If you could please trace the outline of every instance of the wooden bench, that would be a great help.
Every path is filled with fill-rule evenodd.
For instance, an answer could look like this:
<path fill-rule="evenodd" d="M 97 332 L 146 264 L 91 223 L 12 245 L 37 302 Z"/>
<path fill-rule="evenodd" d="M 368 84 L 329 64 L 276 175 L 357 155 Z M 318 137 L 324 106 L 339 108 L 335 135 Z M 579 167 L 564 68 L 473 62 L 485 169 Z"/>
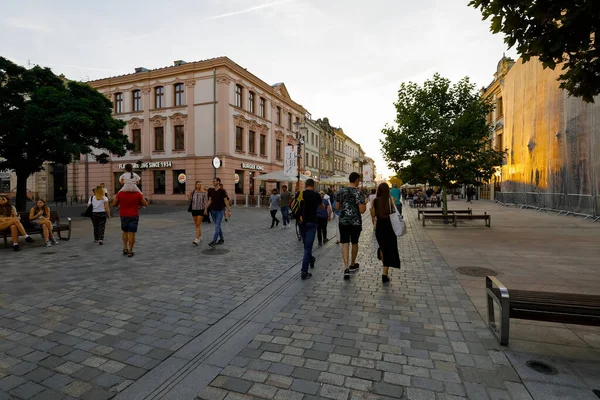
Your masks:
<path fill-rule="evenodd" d="M 423 226 L 425 226 L 426 219 L 427 220 L 441 220 L 452 221 L 454 226 L 456 226 L 456 220 L 457 214 L 453 212 L 448 212 L 448 214 L 447 215 L 443 215 L 438 213 L 430 213 L 426 211 L 421 214 L 423 215 L 422 216 Z"/>
<path fill-rule="evenodd" d="M 486 281 L 486 287 L 488 318 L 489 327 L 502 345 L 507 345 L 509 340 L 509 329 L 510 318 L 582 325 L 600 326 L 600 295 L 586 295 L 570 293 L 559 293 L 522 290 L 509 290 L 495 277 L 487 276 Z M 494 302 L 499 307 L 500 315 L 499 328 L 496 323 L 494 309 Z"/>
<path fill-rule="evenodd" d="M 67 218 L 68 222 L 67 224 L 61 224 L 59 215 L 57 211 L 51 211 L 50 216 L 50 220 L 53 225 L 53 232 L 57 233 L 59 239 L 67 241 L 70 240 L 71 234 L 71 228 L 72 222 L 71 218 Z M 20 212 L 19 215 L 22 223 L 26 231 L 29 235 L 42 234 L 42 228 L 36 227 L 29 221 L 29 212 Z M 9 228 L 4 230 L 0 231 L 0 236 L 3 236 L 5 247 L 6 249 L 8 246 L 8 238 L 12 236 Z M 65 237 L 62 236 L 62 232 L 68 232 L 67 236 Z"/>
<path fill-rule="evenodd" d="M 454 225 L 456 228 L 456 221 L 459 220 L 484 220 L 485 222 L 486 227 L 491 227 L 491 215 L 487 214 L 487 212 L 486 212 L 482 215 L 472 215 L 474 214 L 466 215 L 456 215 L 456 216 L 454 220 Z"/>
<path fill-rule="evenodd" d="M 442 214 L 444 210 L 432 210 L 420 209 L 422 210 L 418 210 L 418 219 L 421 219 L 421 214 L 425 213 L 432 214 Z M 465 214 L 472 215 L 472 210 L 469 208 L 465 210 L 464 209 L 460 210 L 447 210 L 448 213 Z"/>

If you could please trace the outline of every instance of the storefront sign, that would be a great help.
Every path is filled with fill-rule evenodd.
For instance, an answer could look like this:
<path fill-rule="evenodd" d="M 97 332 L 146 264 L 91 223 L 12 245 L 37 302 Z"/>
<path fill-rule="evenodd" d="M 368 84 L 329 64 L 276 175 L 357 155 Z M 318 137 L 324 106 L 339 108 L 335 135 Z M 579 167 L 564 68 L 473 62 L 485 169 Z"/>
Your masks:
<path fill-rule="evenodd" d="M 132 164 L 134 169 L 144 169 L 165 168 L 171 168 L 172 166 L 172 162 L 170 161 L 162 161 L 160 162 L 152 162 L 134 163 Z M 125 169 L 125 164 L 119 164 L 119 169 Z"/>
<path fill-rule="evenodd" d="M 304 173 L 305 176 L 309 176 L 310 178 L 311 174 L 311 171 L 308 171 L 308 170 L 304 172 Z"/>
<path fill-rule="evenodd" d="M 235 173 L 237 174 L 234 174 L 234 180 L 235 184 L 238 184 L 240 180 L 239 174 Z"/>
<path fill-rule="evenodd" d="M 264 170 L 264 166 L 255 164 L 247 163 L 241 163 L 241 168 L 246 169 L 261 171 L 263 171 Z"/>
<path fill-rule="evenodd" d="M 185 184 L 187 179 L 185 174 L 183 173 L 181 173 L 179 174 L 177 179 L 180 184 Z"/>
<path fill-rule="evenodd" d="M 293 177 L 298 175 L 297 154 L 298 148 L 299 147 L 291 145 L 285 147 L 284 168 L 284 173 L 289 176 Z"/>

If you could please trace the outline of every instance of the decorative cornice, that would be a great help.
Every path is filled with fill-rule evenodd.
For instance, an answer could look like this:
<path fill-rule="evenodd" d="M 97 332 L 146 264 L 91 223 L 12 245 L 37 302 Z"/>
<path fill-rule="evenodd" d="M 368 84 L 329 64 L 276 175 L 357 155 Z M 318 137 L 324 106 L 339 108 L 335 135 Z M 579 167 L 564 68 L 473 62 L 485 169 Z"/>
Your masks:
<path fill-rule="evenodd" d="M 154 117 L 150 118 L 150 121 L 154 123 L 152 124 L 156 127 L 159 127 L 164 126 L 166 121 L 167 121 L 167 117 L 159 115 L 155 115 Z"/>
<path fill-rule="evenodd" d="M 228 85 L 231 83 L 232 79 L 230 76 L 226 75 L 217 75 L 216 80 L 217 83 L 220 84 L 224 84 Z"/>
<path fill-rule="evenodd" d="M 196 84 L 196 80 L 194 79 L 190 79 L 192 80 L 186 80 L 185 83 L 186 87 L 194 87 Z"/>
<path fill-rule="evenodd" d="M 132 118 L 127 122 L 130 127 L 130 129 L 141 129 L 143 125 L 144 121 L 145 120 L 135 117 L 133 118 Z"/>
<path fill-rule="evenodd" d="M 277 130 L 274 132 L 277 139 L 283 139 L 285 135 L 283 131 L 279 130 Z"/>
<path fill-rule="evenodd" d="M 262 124 L 254 120 L 249 120 L 244 116 L 240 114 L 236 114 L 233 118 L 236 125 L 255 131 L 266 134 L 268 133 L 269 128 L 266 124 Z"/>
<path fill-rule="evenodd" d="M 144 87 L 141 89 L 143 94 L 150 94 L 152 89 L 151 87 Z"/>

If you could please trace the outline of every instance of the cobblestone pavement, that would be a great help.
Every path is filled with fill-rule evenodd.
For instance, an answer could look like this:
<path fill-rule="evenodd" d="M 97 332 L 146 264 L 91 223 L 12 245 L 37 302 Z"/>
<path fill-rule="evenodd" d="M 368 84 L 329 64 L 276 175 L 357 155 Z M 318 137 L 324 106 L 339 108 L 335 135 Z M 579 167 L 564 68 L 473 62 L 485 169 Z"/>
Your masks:
<path fill-rule="evenodd" d="M 360 271 L 348 282 L 342 280 L 339 247 L 332 246 L 325 256 L 318 258 L 313 278 L 300 291 L 220 374 L 199 397 L 203 399 L 229 400 L 258 398 L 275 399 L 409 399 L 413 400 L 488 399 L 531 399 L 530 395 L 457 280 L 425 232 L 417 223 L 414 212 L 408 212 L 409 233 L 400 239 L 402 269 L 392 271 L 390 285 L 382 285 L 380 264 L 375 257 L 376 242 L 369 228 L 362 232 L 359 257 Z"/>
<path fill-rule="evenodd" d="M 203 224 L 204 241 L 198 248 L 191 243 L 195 236 L 192 219 L 186 212 L 142 216 L 133 258 L 123 257 L 118 218 L 109 220 L 104 246 L 94 245 L 91 222 L 75 220 L 72 240 L 51 248 L 40 247 L 40 239 L 33 245 L 24 244 L 20 253 L 0 248 L 2 279 L 0 286 L 0 398 L 39 399 L 60 399 L 64 398 L 103 399 L 111 398 L 251 297 L 291 267 L 301 256 L 301 247 L 295 238 L 294 230 L 268 229 L 270 218 L 267 210 L 235 209 L 232 220 L 223 223 L 226 244 L 217 248 L 231 251 L 221 256 L 204 254 L 213 232 L 214 224 Z"/>

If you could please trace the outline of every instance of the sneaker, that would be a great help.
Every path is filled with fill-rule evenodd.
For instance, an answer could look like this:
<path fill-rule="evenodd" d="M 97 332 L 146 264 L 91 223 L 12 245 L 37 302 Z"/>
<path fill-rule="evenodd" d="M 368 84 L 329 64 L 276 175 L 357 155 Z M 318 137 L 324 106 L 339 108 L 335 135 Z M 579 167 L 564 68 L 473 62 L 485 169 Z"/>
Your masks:
<path fill-rule="evenodd" d="M 200 243 L 201 242 L 203 241 L 203 237 L 201 236 L 199 239 Z"/>
<path fill-rule="evenodd" d="M 54 236 L 51 240 L 53 244 L 58 244 L 59 242 Z"/>
<path fill-rule="evenodd" d="M 35 241 L 34 239 L 29 236 L 28 235 L 25 239 L 26 242 L 30 243 L 34 243 Z"/>
<path fill-rule="evenodd" d="M 52 245 L 51 241 L 47 241 L 45 245 L 47 247 L 52 247 Z"/>
<path fill-rule="evenodd" d="M 197 245 L 201 242 L 200 241 L 197 237 L 194 241 L 193 239 L 193 244 Z"/>
<path fill-rule="evenodd" d="M 301 279 L 304 280 L 309 279 L 313 276 L 312 275 L 311 273 L 302 273 L 301 275 Z"/>
<path fill-rule="evenodd" d="M 215 242 L 211 242 L 207 245 L 210 246 L 211 248 L 215 248 L 216 247 L 216 243 Z"/>
<path fill-rule="evenodd" d="M 224 239 L 220 239 L 216 244 L 224 244 Z"/>
<path fill-rule="evenodd" d="M 351 272 L 355 272 L 359 270 L 359 265 L 360 264 L 356 263 L 355 264 L 349 267 L 349 271 Z"/>
<path fill-rule="evenodd" d="M 316 258 L 314 257 L 312 257 L 310 263 L 310 268 L 314 268 L 315 262 L 316 262 Z"/>
<path fill-rule="evenodd" d="M 13 250 L 15 251 L 19 251 L 21 250 L 19 245 L 17 244 L 15 245 L 13 245 Z"/>
<path fill-rule="evenodd" d="M 350 271 L 349 269 L 345 269 L 344 272 L 344 280 L 349 280 L 350 278 Z"/>
<path fill-rule="evenodd" d="M 101 239 L 99 242 L 99 245 L 103 245 L 103 241 Z"/>
<path fill-rule="evenodd" d="M 390 281 L 390 277 L 389 279 L 388 275 L 382 274 L 382 283 L 389 283 Z"/>

